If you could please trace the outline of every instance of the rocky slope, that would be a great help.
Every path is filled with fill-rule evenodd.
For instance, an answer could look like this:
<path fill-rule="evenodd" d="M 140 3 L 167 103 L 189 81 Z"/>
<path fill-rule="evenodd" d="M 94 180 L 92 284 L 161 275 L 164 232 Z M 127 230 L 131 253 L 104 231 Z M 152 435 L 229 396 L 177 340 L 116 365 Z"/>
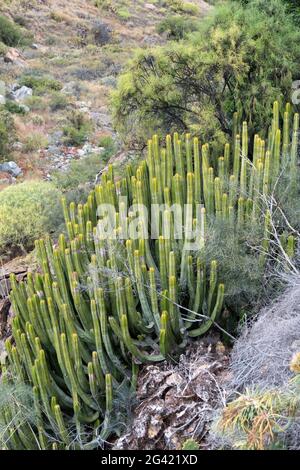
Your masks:
<path fill-rule="evenodd" d="M 156 24 L 170 13 L 168 3 L 160 0 L 145 2 L 141 0 L 130 1 L 126 0 L 98 2 L 91 0 L 74 0 L 70 3 L 62 0 L 38 0 L 34 1 L 14 0 L 8 3 L 0 1 L 1 13 L 24 25 L 34 36 L 32 47 L 9 51 L 8 58 L 0 60 L 0 75 L 10 93 L 20 93 L 21 97 L 16 101 L 27 109 L 25 116 L 16 116 L 17 140 L 14 147 L 14 159 L 21 169 L 24 177 L 47 177 L 55 169 L 65 169 L 72 159 L 81 158 L 92 151 L 99 151 L 99 139 L 103 136 L 111 135 L 116 139 L 112 127 L 109 99 L 110 92 L 116 85 L 118 75 L 137 47 L 145 47 L 163 43 L 166 39 L 156 33 Z M 68 124 L 69 114 L 74 110 L 84 114 L 91 123 L 92 131 L 89 136 L 89 146 L 79 150 L 75 144 L 70 150 L 63 145 L 62 128 Z M 58 82 L 62 89 L 56 93 L 47 87 L 41 92 L 27 90 L 21 87 L 23 77 L 49 78 Z M 199 15 L 206 14 L 210 7 L 207 3 L 201 0 L 192 2 L 199 6 Z M 12 182 L 2 174 L 1 187 Z M 98 3 L 101 7 L 94 6 Z"/>

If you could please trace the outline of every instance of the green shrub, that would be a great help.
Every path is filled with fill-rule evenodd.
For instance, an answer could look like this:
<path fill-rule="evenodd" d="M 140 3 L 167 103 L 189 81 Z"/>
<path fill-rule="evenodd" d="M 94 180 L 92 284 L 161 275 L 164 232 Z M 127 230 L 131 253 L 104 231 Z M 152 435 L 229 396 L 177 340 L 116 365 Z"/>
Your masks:
<path fill-rule="evenodd" d="M 48 145 L 48 141 L 47 137 L 43 134 L 39 132 L 33 132 L 26 137 L 25 142 L 25 151 L 28 152 L 36 151 L 40 149 L 44 148 Z"/>
<path fill-rule="evenodd" d="M 32 111 L 41 111 L 45 110 L 47 106 L 46 102 L 44 98 L 40 96 L 31 96 L 26 99 L 26 105 L 28 105 Z"/>
<path fill-rule="evenodd" d="M 166 18 L 159 23 L 156 28 L 159 34 L 166 33 L 167 37 L 170 39 L 178 40 L 182 39 L 189 33 L 197 30 L 198 26 L 198 22 L 192 19 L 188 19 L 179 15 L 171 16 Z"/>
<path fill-rule="evenodd" d="M 4 43 L 0 41 L 0 57 L 5 55 L 8 50 L 8 48 Z"/>
<path fill-rule="evenodd" d="M 115 148 L 115 143 L 113 139 L 110 135 L 105 135 L 107 136 L 102 136 L 99 140 L 99 146 L 105 148 L 108 152 L 113 153 L 113 152 Z"/>
<path fill-rule="evenodd" d="M 65 139 L 66 144 L 72 146 L 80 146 L 84 144 L 87 141 L 90 127 L 86 125 L 84 125 L 78 129 L 76 127 L 70 126 L 65 126 L 63 130 L 64 131 Z"/>
<path fill-rule="evenodd" d="M 193 439 L 188 439 L 183 443 L 182 448 L 182 450 L 187 451 L 192 451 L 199 450 L 199 443 Z"/>
<path fill-rule="evenodd" d="M 199 31 L 193 34 L 191 38 L 162 47 L 139 51 L 129 64 L 125 73 L 120 77 L 117 90 L 112 93 L 112 103 L 115 126 L 125 140 L 130 143 L 142 142 L 141 135 L 146 132 L 147 137 L 157 130 L 164 133 L 175 130 L 184 131 L 188 128 L 194 133 L 201 135 L 202 139 L 217 143 L 221 147 L 230 131 L 231 117 L 234 111 L 238 111 L 240 120 L 248 120 L 252 136 L 264 127 L 264 123 L 269 119 L 274 99 L 290 100 L 292 78 L 298 78 L 298 66 L 300 59 L 300 31 L 295 27 L 292 19 L 278 0 L 263 1 L 255 0 L 248 6 L 239 7 L 230 3 L 216 7 L 214 15 L 204 18 L 199 24 Z"/>
<path fill-rule="evenodd" d="M 13 141 L 14 141 L 15 133 L 14 121 L 10 113 L 5 108 L 5 107 L 0 105 L 0 160 L 6 160 L 9 155 Z"/>
<path fill-rule="evenodd" d="M 297 352 L 293 357 L 290 364 L 290 369 L 294 374 L 290 381 L 279 387 L 250 388 L 246 390 L 235 399 L 229 402 L 223 410 L 220 417 L 213 426 L 215 435 L 223 440 L 228 448 L 242 450 L 299 450 L 299 422 L 300 402 L 299 398 L 300 388 L 300 352 Z"/>
<path fill-rule="evenodd" d="M 130 19 L 131 15 L 128 9 L 124 7 L 122 8 L 118 8 L 116 11 L 117 16 L 123 21 L 128 21 Z"/>
<path fill-rule="evenodd" d="M 300 23 L 300 1 L 298 0 L 280 0 L 285 6 L 287 10 L 292 16 L 294 20 L 299 27 Z M 244 5 L 245 5 L 249 4 L 252 0 L 234 0 Z"/>
<path fill-rule="evenodd" d="M 113 13 L 116 9 L 114 3 L 113 5 L 113 0 L 94 0 L 94 5 L 99 8 L 105 10 L 109 11 L 113 11 Z"/>
<path fill-rule="evenodd" d="M 65 142 L 69 145 L 80 146 L 86 141 L 91 130 L 91 121 L 87 118 L 85 114 L 79 111 L 73 111 L 68 117 L 70 124 L 64 127 Z"/>
<path fill-rule="evenodd" d="M 186 2 L 182 0 L 164 0 L 160 1 L 161 5 L 177 13 L 182 13 L 192 15 L 198 15 L 200 10 L 199 11 L 199 7 L 195 4 L 190 2 Z"/>
<path fill-rule="evenodd" d="M 196 4 L 189 2 L 182 2 L 182 4 L 180 8 L 180 11 L 183 13 L 196 16 L 197 15 L 200 13 L 200 9 L 199 8 Z"/>
<path fill-rule="evenodd" d="M 24 250 L 31 249 L 36 238 L 44 235 L 57 229 L 62 222 L 60 200 L 61 195 L 60 191 L 51 184 L 44 182 L 28 181 L 23 183 L 17 184 L 9 187 L 0 192 L 0 251 L 21 247 Z"/>
<path fill-rule="evenodd" d="M 28 32 L 26 32 L 13 22 L 7 18 L 1 15 L 0 18 L 0 42 L 1 42 L 10 47 L 23 45 L 27 44 L 33 38 L 29 36 Z"/>
<path fill-rule="evenodd" d="M 52 78 L 46 77 L 38 77 L 30 75 L 25 75 L 21 78 L 20 83 L 21 86 L 26 86 L 32 88 L 34 93 L 38 95 L 40 95 L 46 93 L 50 91 L 58 91 L 62 89 L 62 85 L 59 81 Z"/>
<path fill-rule="evenodd" d="M 51 95 L 50 103 L 49 104 L 51 111 L 55 111 L 54 112 L 62 109 L 66 109 L 66 108 L 69 104 L 69 99 L 65 94 L 61 93 L 58 91 L 54 92 Z"/>
<path fill-rule="evenodd" d="M 76 160 L 72 161 L 69 168 L 64 172 L 59 171 L 53 172 L 52 177 L 54 184 L 60 189 L 64 191 L 71 191 L 76 189 L 81 186 L 83 186 L 87 183 L 92 183 L 95 181 L 95 177 L 104 166 L 104 164 L 111 154 L 110 150 L 105 150 L 101 155 L 95 154 L 85 157 L 80 160 Z M 85 191 L 89 191 L 88 186 Z"/>
<path fill-rule="evenodd" d="M 7 100 L 4 106 L 6 110 L 13 114 L 19 114 L 24 115 L 26 112 L 24 108 L 24 107 L 13 101 L 9 100 Z"/>

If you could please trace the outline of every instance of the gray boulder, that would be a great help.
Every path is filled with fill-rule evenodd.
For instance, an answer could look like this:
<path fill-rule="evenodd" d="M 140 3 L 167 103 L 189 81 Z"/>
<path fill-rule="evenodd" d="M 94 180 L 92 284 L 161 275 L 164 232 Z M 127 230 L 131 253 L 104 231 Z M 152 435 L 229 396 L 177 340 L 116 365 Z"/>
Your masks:
<path fill-rule="evenodd" d="M 26 86 L 21 86 L 23 87 L 19 88 L 11 93 L 11 96 L 13 100 L 17 102 L 21 102 L 23 101 L 27 98 L 31 96 L 33 92 L 32 89 Z"/>
<path fill-rule="evenodd" d="M 9 162 L 5 162 L 1 164 L 0 165 L 0 171 L 9 173 L 11 175 L 14 177 L 17 177 L 22 175 L 23 173 L 21 169 L 15 162 L 11 161 Z"/>

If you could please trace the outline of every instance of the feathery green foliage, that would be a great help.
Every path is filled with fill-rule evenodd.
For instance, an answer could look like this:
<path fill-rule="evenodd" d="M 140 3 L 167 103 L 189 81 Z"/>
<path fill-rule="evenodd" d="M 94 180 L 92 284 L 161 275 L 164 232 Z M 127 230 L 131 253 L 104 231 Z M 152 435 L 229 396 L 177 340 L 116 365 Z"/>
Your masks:
<path fill-rule="evenodd" d="M 140 50 L 128 65 L 127 70 L 120 76 L 118 87 L 112 94 L 112 102 L 115 126 L 128 144 L 143 144 L 145 133 L 148 137 L 157 132 L 166 133 L 175 131 L 184 132 L 188 131 L 195 135 L 201 135 L 206 142 L 214 142 L 220 153 L 230 133 L 232 125 L 232 114 L 237 110 L 240 123 L 247 119 L 250 136 L 264 129 L 271 116 L 272 104 L 274 100 L 286 101 L 290 99 L 292 81 L 298 77 L 300 31 L 295 26 L 292 19 L 280 1 L 276 0 L 262 1 L 256 0 L 245 6 L 229 2 L 216 7 L 211 14 L 201 20 L 198 31 L 185 40 L 162 47 Z"/>

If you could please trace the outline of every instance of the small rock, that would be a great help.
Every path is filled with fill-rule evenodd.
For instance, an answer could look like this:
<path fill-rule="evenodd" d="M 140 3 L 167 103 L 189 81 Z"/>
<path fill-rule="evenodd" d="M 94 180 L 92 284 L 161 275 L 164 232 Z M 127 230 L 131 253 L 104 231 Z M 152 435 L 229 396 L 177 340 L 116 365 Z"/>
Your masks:
<path fill-rule="evenodd" d="M 34 43 L 31 45 L 32 49 L 38 50 L 39 48 L 39 46 L 35 43 Z"/>
<path fill-rule="evenodd" d="M 20 102 L 33 95 L 33 90 L 30 88 L 26 86 L 22 86 L 22 87 L 12 92 L 11 95 L 12 99 L 17 102 Z"/>
<path fill-rule="evenodd" d="M 26 105 L 22 104 L 19 105 L 19 106 L 25 113 L 29 113 L 30 111 L 30 107 Z"/>
<path fill-rule="evenodd" d="M 27 66 L 26 62 L 18 49 L 12 48 L 10 48 L 4 57 L 4 62 L 7 63 L 11 63 L 20 67 L 25 67 Z"/>
<path fill-rule="evenodd" d="M 78 97 L 80 97 L 82 90 L 78 82 L 72 81 L 65 84 L 62 89 L 61 92 L 67 95 L 75 96 L 78 100 Z"/>
<path fill-rule="evenodd" d="M 4 96 L 0 94 L 0 105 L 4 105 L 6 103 L 6 99 L 5 96 Z"/>
<path fill-rule="evenodd" d="M 146 3 L 145 5 L 145 9 L 146 8 L 150 10 L 155 10 L 157 9 L 156 6 L 150 3 Z"/>
<path fill-rule="evenodd" d="M 21 169 L 15 162 L 11 161 L 9 162 L 5 162 L 2 164 L 0 164 L 0 171 L 6 172 L 15 177 L 21 176 L 23 173 Z"/>
<path fill-rule="evenodd" d="M 61 143 L 62 138 L 64 134 L 63 131 L 55 131 L 49 138 L 50 143 L 57 144 Z"/>
<path fill-rule="evenodd" d="M 21 151 L 23 149 L 24 145 L 20 142 L 16 141 L 18 142 L 14 142 L 12 146 L 12 149 L 17 151 Z"/>

